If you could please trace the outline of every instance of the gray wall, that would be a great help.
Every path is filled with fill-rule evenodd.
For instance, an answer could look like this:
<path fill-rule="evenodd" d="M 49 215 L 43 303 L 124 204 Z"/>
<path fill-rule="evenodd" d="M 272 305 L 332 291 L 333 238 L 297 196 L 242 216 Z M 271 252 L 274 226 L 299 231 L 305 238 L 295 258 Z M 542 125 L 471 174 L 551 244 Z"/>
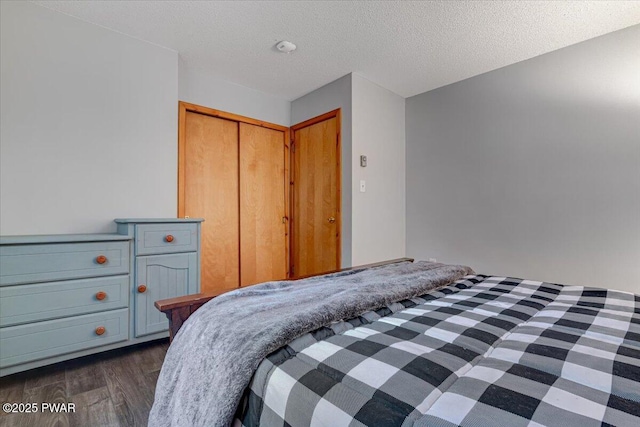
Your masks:
<path fill-rule="evenodd" d="M 177 209 L 177 127 L 178 59 L 177 53 L 27 2 L 1 2 L 0 47 L 1 62 L 0 109 L 0 234 L 43 234 L 115 231 L 114 217 L 175 217 Z"/>
<path fill-rule="evenodd" d="M 352 261 L 355 266 L 385 260 L 403 257 L 405 252 L 405 99 L 353 72 L 352 77 L 352 213 L 354 220 L 352 226 Z M 360 155 L 367 155 L 368 167 L 360 167 Z M 359 185 L 362 179 L 366 184 L 366 192 L 360 192 Z"/>
<path fill-rule="evenodd" d="M 193 69 L 180 58 L 179 63 L 179 100 L 257 119 L 285 126 L 290 126 L 291 101 L 214 77 L 202 71 Z"/>
<path fill-rule="evenodd" d="M 433 257 L 445 262 L 467 264 L 482 273 L 513 276 L 571 284 L 600 286 L 640 293 L 640 26 L 635 26 L 407 99 L 406 103 L 407 169 L 407 255 L 422 258 Z"/>
<path fill-rule="evenodd" d="M 1 2 L 1 29 L 0 193 L 0 235 L 102 232 L 115 231 L 114 217 L 175 217 L 177 213 L 177 113 L 178 99 L 287 126 L 290 122 L 290 101 L 218 79 L 192 69 L 179 60 L 177 52 L 135 39 L 28 2 Z"/>
<path fill-rule="evenodd" d="M 342 194 L 341 207 L 342 211 L 341 260 L 343 268 L 352 265 L 352 179 L 351 165 L 352 161 L 352 87 L 352 76 L 349 74 L 326 85 L 306 95 L 291 102 L 291 124 L 294 125 L 341 107 L 342 180 Z"/>

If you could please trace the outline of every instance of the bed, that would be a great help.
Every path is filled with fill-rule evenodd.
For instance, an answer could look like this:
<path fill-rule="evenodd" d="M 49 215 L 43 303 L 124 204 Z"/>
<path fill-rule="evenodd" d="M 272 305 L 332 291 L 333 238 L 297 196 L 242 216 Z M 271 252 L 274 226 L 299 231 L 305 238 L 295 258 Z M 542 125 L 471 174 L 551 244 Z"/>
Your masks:
<path fill-rule="evenodd" d="M 200 298 L 187 310 L 183 300 L 182 313 L 191 312 L 169 349 L 158 382 L 149 424 L 154 426 L 239 425 L 248 426 L 527 426 L 550 425 L 575 426 L 607 425 L 640 426 L 640 297 L 630 293 L 477 274 L 467 267 L 403 261 L 357 269 L 291 282 L 272 282 L 224 294 L 206 303 Z"/>

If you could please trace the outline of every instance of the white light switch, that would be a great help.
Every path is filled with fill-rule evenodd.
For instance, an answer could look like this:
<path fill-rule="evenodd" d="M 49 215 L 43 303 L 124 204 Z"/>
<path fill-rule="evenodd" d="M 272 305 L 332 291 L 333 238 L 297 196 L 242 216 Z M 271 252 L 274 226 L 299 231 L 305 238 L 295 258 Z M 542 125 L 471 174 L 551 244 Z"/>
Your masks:
<path fill-rule="evenodd" d="M 364 180 L 360 180 L 360 192 L 366 192 L 366 181 Z"/>

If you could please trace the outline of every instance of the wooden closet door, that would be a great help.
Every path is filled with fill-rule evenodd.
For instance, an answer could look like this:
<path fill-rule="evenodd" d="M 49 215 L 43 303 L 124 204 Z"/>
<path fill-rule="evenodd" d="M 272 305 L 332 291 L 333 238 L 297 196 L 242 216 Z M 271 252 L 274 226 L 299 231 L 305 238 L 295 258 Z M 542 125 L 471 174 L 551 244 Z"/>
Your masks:
<path fill-rule="evenodd" d="M 237 288 L 239 284 L 239 258 L 238 153 L 238 123 L 192 112 L 186 112 L 184 159 L 184 216 L 204 218 L 201 234 L 201 292 Z"/>
<path fill-rule="evenodd" d="M 284 132 L 244 123 L 240 123 L 240 254 L 240 286 L 246 286 L 272 280 L 279 280 L 287 278 L 288 226 L 286 219 L 286 200 L 288 187 L 285 162 L 287 151 Z"/>

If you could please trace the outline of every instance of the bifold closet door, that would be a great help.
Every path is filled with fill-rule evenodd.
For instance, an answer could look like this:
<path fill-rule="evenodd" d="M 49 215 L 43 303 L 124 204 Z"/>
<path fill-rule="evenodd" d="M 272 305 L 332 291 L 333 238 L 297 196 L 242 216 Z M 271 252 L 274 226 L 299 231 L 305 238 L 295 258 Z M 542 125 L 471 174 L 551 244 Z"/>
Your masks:
<path fill-rule="evenodd" d="M 244 123 L 240 123 L 239 156 L 240 204 L 240 285 L 245 286 L 272 280 L 279 280 L 287 278 L 288 227 L 286 215 L 286 202 L 288 186 L 287 178 L 285 132 Z"/>
<path fill-rule="evenodd" d="M 186 112 L 184 158 L 184 215 L 193 218 L 204 218 L 201 234 L 201 292 L 237 288 L 239 284 L 239 237 L 238 138 L 238 122 L 226 120 L 193 112 Z"/>

